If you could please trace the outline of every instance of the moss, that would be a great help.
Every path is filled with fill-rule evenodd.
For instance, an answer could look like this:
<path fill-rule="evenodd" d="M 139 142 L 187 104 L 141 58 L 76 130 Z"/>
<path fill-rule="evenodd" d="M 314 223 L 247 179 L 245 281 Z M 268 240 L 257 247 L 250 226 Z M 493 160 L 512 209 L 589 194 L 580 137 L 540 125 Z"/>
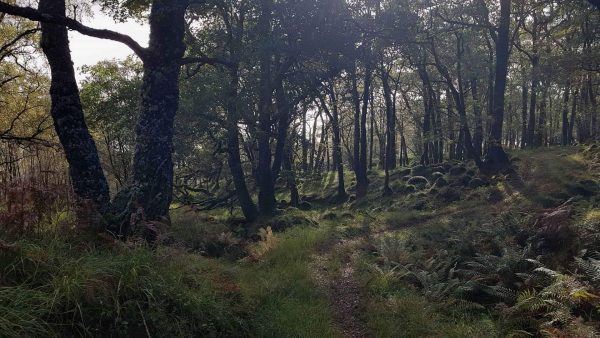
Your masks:
<path fill-rule="evenodd" d="M 468 184 L 469 188 L 475 189 L 483 186 L 487 184 L 486 183 L 483 179 L 476 177 L 472 179 L 471 179 Z"/>
<path fill-rule="evenodd" d="M 422 190 L 423 189 L 429 185 L 429 181 L 425 177 L 421 176 L 413 176 L 407 181 L 407 185 L 411 185 L 415 186 L 418 190 Z"/>
<path fill-rule="evenodd" d="M 451 167 L 448 172 L 450 176 L 460 176 L 466 173 L 467 169 L 463 166 L 460 165 L 456 166 Z"/>
<path fill-rule="evenodd" d="M 435 188 L 438 189 L 442 187 L 444 187 L 448 185 L 448 183 L 444 177 L 440 177 L 436 179 L 434 185 Z"/>

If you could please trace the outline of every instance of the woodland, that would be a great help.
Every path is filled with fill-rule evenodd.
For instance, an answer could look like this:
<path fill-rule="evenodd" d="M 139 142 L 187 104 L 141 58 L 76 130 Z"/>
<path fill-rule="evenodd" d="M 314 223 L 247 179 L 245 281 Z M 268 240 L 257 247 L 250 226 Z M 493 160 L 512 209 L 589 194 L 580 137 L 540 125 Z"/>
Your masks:
<path fill-rule="evenodd" d="M 593 0 L 0 0 L 0 337 L 600 337 L 600 1 Z M 73 34 L 116 43 L 130 55 L 75 67 L 70 42 Z M 100 13 L 116 23 L 133 22 L 150 28 L 144 42 L 107 24 L 103 28 L 87 24 Z"/>

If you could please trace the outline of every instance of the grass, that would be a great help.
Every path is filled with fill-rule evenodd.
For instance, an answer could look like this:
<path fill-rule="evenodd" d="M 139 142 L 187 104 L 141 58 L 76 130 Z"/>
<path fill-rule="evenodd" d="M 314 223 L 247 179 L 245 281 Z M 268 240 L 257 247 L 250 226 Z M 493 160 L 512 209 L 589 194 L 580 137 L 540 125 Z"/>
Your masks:
<path fill-rule="evenodd" d="M 273 245 L 269 245 L 258 261 L 238 261 L 232 257 L 210 258 L 200 256 L 197 249 L 206 243 L 193 241 L 227 230 L 218 218 L 203 219 L 180 215 L 174 219 L 180 223 L 172 229 L 176 238 L 184 240 L 177 245 L 152 248 L 132 243 L 110 242 L 85 242 L 53 236 L 40 236 L 17 240 L 5 234 L 0 237 L 11 246 L 0 249 L 0 337 L 48 337 L 68 335 L 85 336 L 102 336 L 108 332 L 118 336 L 188 337 L 195 336 L 328 337 L 335 336 L 328 304 L 311 279 L 308 264 L 314 249 L 332 236 L 332 228 L 298 227 L 277 235 Z M 188 227 L 191 233 L 185 236 L 182 226 Z"/>
<path fill-rule="evenodd" d="M 256 310 L 253 321 L 255 325 L 257 335 L 263 337 L 335 337 L 335 332 L 332 326 L 331 312 L 326 299 L 317 289 L 310 273 L 308 263 L 316 247 L 329 240 L 333 234 L 331 228 L 293 228 L 281 236 L 276 247 L 262 260 L 255 264 L 247 263 L 236 269 L 240 277 L 240 285 L 245 298 L 253 304 L 252 308 Z"/>
<path fill-rule="evenodd" d="M 8 336 L 59 336 L 63 335 L 100 336 L 105 332 L 112 332 L 117 335 L 144 336 L 151 332 L 153 336 L 188 336 L 200 334 L 210 336 L 249 331 L 243 324 L 246 313 L 236 305 L 235 298 L 211 282 L 212 276 L 220 273 L 219 268 L 201 257 L 170 248 L 159 248 L 152 250 L 144 247 L 94 246 L 78 243 L 42 239 L 16 241 L 13 248 L 3 250 L 0 254 L 0 265 L 3 269 L 0 281 L 0 306 L 11 310 L 0 312 L 0 332 L 6 332 Z"/>
<path fill-rule="evenodd" d="M 583 155 L 571 149 L 551 149 L 536 152 L 518 151 L 519 169 L 526 182 L 525 187 L 517 189 L 508 180 L 498 179 L 496 185 L 465 191 L 462 200 L 449 203 L 436 201 L 427 193 L 381 197 L 380 172 L 373 171 L 369 195 L 363 201 L 329 209 L 317 203 L 311 212 L 288 209 L 272 219 L 260 221 L 250 227 L 236 221 L 239 211 L 231 215 L 226 208 L 200 214 L 180 208 L 172 212 L 173 224 L 162 244 L 154 248 L 132 243 L 115 242 L 104 239 L 85 241 L 64 233 L 71 218 L 63 212 L 47 218 L 35 234 L 17 237 L 0 232 L 0 307 L 0 337 L 104 336 L 108 332 L 114 336 L 188 337 L 192 336 L 279 337 L 339 337 L 340 333 L 334 324 L 332 309 L 327 296 L 314 282 L 310 265 L 315 253 L 327 250 L 326 278 L 336 278 L 336 272 L 353 257 L 358 257 L 355 265 L 356 277 L 362 288 L 365 308 L 361 314 L 375 337 L 479 337 L 502 336 L 524 330 L 535 333 L 534 317 L 503 319 L 493 307 L 471 303 L 437 287 L 452 283 L 446 276 L 450 269 L 482 255 L 497 256 L 509 268 L 514 262 L 498 253 L 500 248 L 516 248 L 517 238 L 542 208 L 560 203 L 567 199 L 566 186 L 594 176 L 588 172 Z M 589 198 L 575 205 L 575 220 L 593 231 L 600 221 L 597 198 Z M 306 195 L 325 196 L 335 192 L 335 173 L 328 173 L 322 180 L 304 181 Z M 404 278 L 407 272 L 420 273 L 430 285 L 420 286 Z M 496 203 L 486 203 L 486 196 L 493 190 L 499 191 L 503 199 Z M 432 268 L 435 258 L 450 265 L 441 272 Z M 423 200 L 428 202 L 422 209 L 411 209 L 410 205 Z M 495 267 L 490 278 L 497 278 Z M 516 323 L 520 319 L 528 319 L 524 324 Z M 503 214 L 512 218 L 502 221 Z"/>

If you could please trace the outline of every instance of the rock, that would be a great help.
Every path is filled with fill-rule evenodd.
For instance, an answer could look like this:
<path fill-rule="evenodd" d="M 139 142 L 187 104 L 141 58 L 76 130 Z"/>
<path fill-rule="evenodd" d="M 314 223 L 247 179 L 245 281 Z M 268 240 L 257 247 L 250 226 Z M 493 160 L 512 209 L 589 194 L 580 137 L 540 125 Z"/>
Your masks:
<path fill-rule="evenodd" d="M 444 187 L 448 185 L 448 183 L 444 177 L 441 177 L 437 178 L 434 184 L 435 189 L 436 188 L 439 188 Z"/>
<path fill-rule="evenodd" d="M 398 172 L 398 176 L 403 177 L 407 176 L 411 174 L 411 170 L 410 168 L 407 168 L 403 169 L 399 171 Z"/>
<path fill-rule="evenodd" d="M 450 169 L 448 172 L 450 176 L 460 176 L 462 175 L 467 171 L 465 167 L 461 166 L 455 166 L 451 168 Z"/>
<path fill-rule="evenodd" d="M 492 188 L 491 188 L 486 198 L 487 202 L 492 203 L 497 203 L 503 200 L 504 199 L 504 195 L 500 189 L 494 187 Z"/>
<path fill-rule="evenodd" d="M 424 189 L 428 184 L 429 186 L 429 182 L 425 177 L 421 176 L 412 176 L 407 182 L 408 185 L 412 185 L 419 190 L 420 190 Z"/>
<path fill-rule="evenodd" d="M 584 184 L 581 182 L 586 182 L 585 180 L 574 183 L 567 184 L 567 191 L 572 194 L 575 195 L 580 195 L 585 197 L 589 197 L 595 195 L 598 191 L 598 187 L 595 183 L 592 185 L 588 184 Z"/>
<path fill-rule="evenodd" d="M 312 208 L 312 204 L 310 202 L 306 201 L 301 201 L 298 205 L 298 209 L 305 211 L 311 210 Z"/>
<path fill-rule="evenodd" d="M 454 177 L 451 180 L 450 186 L 455 187 L 467 187 L 469 184 L 471 180 L 471 177 L 466 175 L 462 175 L 464 176 Z"/>
<path fill-rule="evenodd" d="M 437 171 L 431 174 L 431 180 L 435 182 L 438 178 L 442 177 L 445 175 L 441 172 Z"/>
<path fill-rule="evenodd" d="M 438 165 L 440 166 L 431 167 L 431 171 L 435 172 L 439 172 L 443 174 L 444 174 L 448 171 L 447 170 L 443 165 Z"/>
<path fill-rule="evenodd" d="M 401 192 L 408 194 L 416 192 L 417 188 L 413 185 L 405 185 L 403 191 Z"/>
<path fill-rule="evenodd" d="M 472 179 L 471 179 L 469 183 L 468 184 L 469 188 L 475 189 L 483 186 L 486 185 L 486 182 L 480 178 L 476 177 Z"/>
<path fill-rule="evenodd" d="M 437 199 L 447 203 L 449 203 L 457 201 L 461 199 L 460 193 L 457 190 L 450 187 L 445 187 L 441 189 L 440 189 L 437 195 L 436 196 Z"/>
<path fill-rule="evenodd" d="M 340 218 L 345 219 L 351 219 L 355 218 L 354 214 L 350 212 L 347 211 L 343 212 L 340 216 Z"/>
<path fill-rule="evenodd" d="M 334 212 L 327 212 L 323 214 L 322 214 L 320 218 L 324 220 L 334 220 L 338 218 L 338 215 Z"/>
<path fill-rule="evenodd" d="M 422 165 L 418 165 L 411 168 L 411 173 L 410 171 L 411 176 L 427 176 L 429 173 L 430 172 L 428 168 Z"/>

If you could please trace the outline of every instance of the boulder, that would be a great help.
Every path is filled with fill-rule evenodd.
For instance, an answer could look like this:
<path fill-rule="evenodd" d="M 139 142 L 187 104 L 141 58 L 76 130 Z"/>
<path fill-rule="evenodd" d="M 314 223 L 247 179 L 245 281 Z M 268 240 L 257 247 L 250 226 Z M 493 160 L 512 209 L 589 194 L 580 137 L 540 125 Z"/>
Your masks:
<path fill-rule="evenodd" d="M 438 171 L 434 172 L 430 175 L 431 179 L 431 180 L 435 182 L 438 178 L 442 177 L 445 175 L 441 172 Z"/>
<path fill-rule="evenodd" d="M 311 210 L 312 208 L 312 204 L 310 202 L 306 201 L 301 201 L 298 205 L 298 209 L 305 211 Z"/>
<path fill-rule="evenodd" d="M 408 185 L 412 185 L 419 190 L 421 190 L 423 189 L 429 185 L 429 182 L 425 177 L 421 176 L 412 176 L 407 182 Z"/>
<path fill-rule="evenodd" d="M 480 178 L 476 177 L 472 179 L 471 179 L 468 184 L 469 188 L 475 189 L 483 186 L 486 185 L 486 182 Z"/>
<path fill-rule="evenodd" d="M 427 176 L 430 172 L 430 170 L 426 167 L 422 165 L 418 165 L 411 168 L 411 173 L 410 171 L 411 176 Z"/>
<path fill-rule="evenodd" d="M 457 201 L 461 199 L 460 193 L 455 189 L 451 187 L 443 187 L 445 188 L 441 188 L 435 198 L 446 203 L 449 203 Z"/>
<path fill-rule="evenodd" d="M 435 188 L 439 188 L 444 187 L 448 185 L 448 183 L 444 177 L 440 177 L 436 179 L 434 185 Z"/>
<path fill-rule="evenodd" d="M 451 168 L 450 168 L 448 172 L 450 176 L 460 176 L 464 174 L 467 171 L 465 167 L 459 165 Z"/>

